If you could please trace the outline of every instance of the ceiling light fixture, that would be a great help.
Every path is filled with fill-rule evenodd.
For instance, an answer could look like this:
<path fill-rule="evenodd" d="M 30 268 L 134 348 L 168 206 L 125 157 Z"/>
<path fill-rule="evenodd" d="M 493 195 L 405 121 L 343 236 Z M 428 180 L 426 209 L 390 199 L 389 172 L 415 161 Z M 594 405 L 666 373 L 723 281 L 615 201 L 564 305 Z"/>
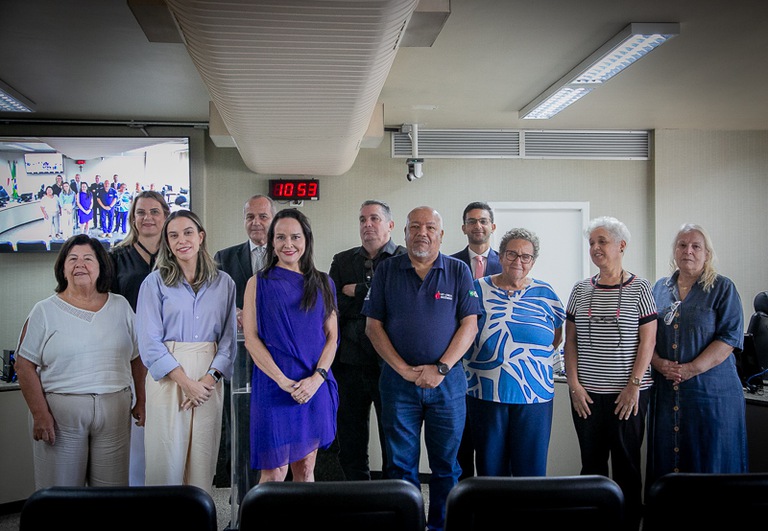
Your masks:
<path fill-rule="evenodd" d="M 35 112 L 35 104 L 30 100 L 2 81 L 0 79 L 0 111 L 5 112 Z"/>
<path fill-rule="evenodd" d="M 632 23 L 616 35 L 540 95 L 520 110 L 519 115 L 522 119 L 547 119 L 551 118 L 640 59 L 665 42 L 679 34 L 679 23 Z"/>

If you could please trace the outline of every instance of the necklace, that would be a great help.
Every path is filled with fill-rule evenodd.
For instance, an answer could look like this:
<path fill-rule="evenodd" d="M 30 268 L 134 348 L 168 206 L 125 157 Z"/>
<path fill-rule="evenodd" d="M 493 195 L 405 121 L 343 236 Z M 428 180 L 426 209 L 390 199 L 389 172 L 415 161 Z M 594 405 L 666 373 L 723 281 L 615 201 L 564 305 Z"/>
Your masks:
<path fill-rule="evenodd" d="M 137 237 L 135 244 L 148 255 L 150 259 L 149 261 L 150 269 L 151 269 L 155 262 L 159 249 L 155 253 L 151 253 L 140 241 Z"/>

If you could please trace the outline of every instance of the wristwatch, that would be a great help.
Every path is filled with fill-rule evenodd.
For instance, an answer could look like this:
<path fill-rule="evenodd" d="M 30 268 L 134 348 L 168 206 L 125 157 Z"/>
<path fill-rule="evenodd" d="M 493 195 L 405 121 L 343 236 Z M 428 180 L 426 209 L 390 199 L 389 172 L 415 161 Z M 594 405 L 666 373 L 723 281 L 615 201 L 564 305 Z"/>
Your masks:
<path fill-rule="evenodd" d="M 447 375 L 450 371 L 450 367 L 446 364 L 441 361 L 438 360 L 435 364 L 436 364 L 439 374 L 443 375 L 443 376 Z"/>
<path fill-rule="evenodd" d="M 219 371 L 216 369 L 212 368 L 207 371 L 207 374 L 212 376 L 215 382 L 216 383 L 217 383 L 223 378 L 223 374 Z"/>
<path fill-rule="evenodd" d="M 641 386 L 641 379 L 637 377 L 633 376 L 632 376 L 630 380 L 630 383 L 633 385 L 637 386 Z"/>
<path fill-rule="evenodd" d="M 324 381 L 327 381 L 328 377 L 327 372 L 324 368 L 318 367 L 315 372 L 319 374 L 320 374 Z"/>

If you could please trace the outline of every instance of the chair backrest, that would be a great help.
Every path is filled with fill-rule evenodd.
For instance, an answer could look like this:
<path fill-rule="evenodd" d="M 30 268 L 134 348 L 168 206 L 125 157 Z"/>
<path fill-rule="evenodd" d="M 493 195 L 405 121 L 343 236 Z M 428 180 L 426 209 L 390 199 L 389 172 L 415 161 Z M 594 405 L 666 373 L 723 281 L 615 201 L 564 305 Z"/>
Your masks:
<path fill-rule="evenodd" d="M 48 252 L 48 247 L 45 241 L 41 240 L 18 240 L 16 247 L 18 252 Z"/>
<path fill-rule="evenodd" d="M 1 241 L 0 242 L 0 253 L 11 253 L 15 252 L 15 249 L 12 242 L 5 240 Z"/>
<path fill-rule="evenodd" d="M 20 514 L 20 531 L 35 531 L 60 528 L 68 522 L 79 531 L 129 530 L 134 531 L 166 531 L 180 529 L 187 531 L 217 531 L 217 519 L 215 503 L 211 496 L 201 488 L 189 485 L 110 487 L 51 487 L 36 491 L 25 501 Z"/>
<path fill-rule="evenodd" d="M 619 486 L 608 477 L 595 475 L 577 476 L 513 477 L 472 477 L 460 481 L 449 493 L 446 506 L 445 531 L 467 531 L 497 529 L 499 522 L 509 521 L 505 528 L 548 528 L 564 525 L 569 528 L 583 528 L 592 531 L 621 529 L 624 524 L 624 496 Z"/>
<path fill-rule="evenodd" d="M 251 488 L 244 497 L 240 506 L 239 531 L 274 530 L 288 531 L 312 529 L 323 523 L 337 531 L 423 531 L 425 527 L 424 502 L 420 488 L 404 480 L 387 479 L 366 481 L 271 482 L 261 483 Z"/>
<path fill-rule="evenodd" d="M 711 528 L 717 522 L 737 524 L 740 529 L 764 529 L 768 505 L 768 473 L 748 473 L 718 474 L 690 473 L 672 473 L 657 479 L 649 489 L 645 499 L 646 513 L 643 522 L 643 531 L 649 531 Z"/>
<path fill-rule="evenodd" d="M 752 316 L 748 325 L 746 332 L 752 336 L 757 361 L 763 370 L 768 369 L 768 291 L 764 291 L 757 294 L 754 300 L 754 308 L 755 312 Z"/>
<path fill-rule="evenodd" d="M 49 249 L 52 251 L 59 251 L 63 246 L 66 241 L 67 240 L 61 239 L 52 239 L 49 244 Z"/>

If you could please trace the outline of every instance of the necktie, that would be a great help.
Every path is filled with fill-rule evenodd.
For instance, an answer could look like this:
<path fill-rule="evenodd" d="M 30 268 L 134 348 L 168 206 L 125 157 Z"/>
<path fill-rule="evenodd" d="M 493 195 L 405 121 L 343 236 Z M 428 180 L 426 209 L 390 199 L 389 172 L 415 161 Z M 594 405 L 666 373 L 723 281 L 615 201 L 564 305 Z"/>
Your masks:
<path fill-rule="evenodd" d="M 479 255 L 474 257 L 475 263 L 475 273 L 474 277 L 477 279 L 484 277 L 484 264 L 483 257 Z"/>
<path fill-rule="evenodd" d="M 258 246 L 253 249 L 252 253 L 253 257 L 252 262 L 253 270 L 253 274 L 256 274 L 257 271 L 261 269 L 264 264 L 265 248 L 262 246 Z"/>

